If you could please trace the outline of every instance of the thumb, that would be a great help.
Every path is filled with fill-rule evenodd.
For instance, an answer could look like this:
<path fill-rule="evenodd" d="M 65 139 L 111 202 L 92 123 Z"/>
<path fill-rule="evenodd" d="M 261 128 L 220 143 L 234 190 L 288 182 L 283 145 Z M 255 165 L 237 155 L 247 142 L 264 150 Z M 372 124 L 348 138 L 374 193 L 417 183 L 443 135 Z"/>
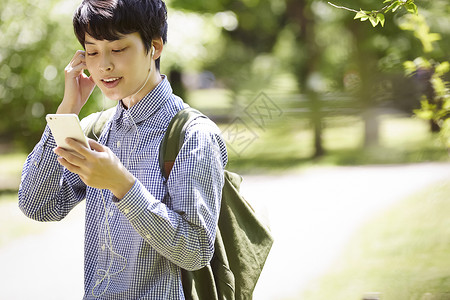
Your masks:
<path fill-rule="evenodd" d="M 92 151 L 93 150 L 99 152 L 105 152 L 105 147 L 103 145 L 92 139 L 88 139 L 89 145 Z"/>
<path fill-rule="evenodd" d="M 94 78 L 93 80 L 92 75 L 88 76 L 87 75 L 83 73 L 83 76 L 86 80 L 86 82 L 91 84 L 95 85 Z"/>

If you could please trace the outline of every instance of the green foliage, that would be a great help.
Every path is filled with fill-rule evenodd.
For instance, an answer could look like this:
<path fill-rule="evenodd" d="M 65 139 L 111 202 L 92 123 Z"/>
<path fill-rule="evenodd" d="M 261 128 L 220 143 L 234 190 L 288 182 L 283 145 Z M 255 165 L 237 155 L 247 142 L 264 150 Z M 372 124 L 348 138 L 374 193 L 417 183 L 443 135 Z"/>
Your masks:
<path fill-rule="evenodd" d="M 450 148 L 449 124 L 448 120 L 450 117 L 450 89 L 449 91 L 450 82 L 446 81 L 444 75 L 450 71 L 450 63 L 446 61 L 445 62 L 437 63 L 430 61 L 423 57 L 419 57 L 413 61 L 407 61 L 404 63 L 405 71 L 407 76 L 416 76 L 417 73 L 427 71 L 432 74 L 429 81 L 432 88 L 432 93 L 422 95 L 421 108 L 413 111 L 418 117 L 429 120 L 433 120 L 439 127 L 444 129 L 441 133 L 445 144 L 447 148 Z"/>
<path fill-rule="evenodd" d="M 243 107 L 238 104 L 255 96 L 259 91 L 271 89 L 281 93 L 305 93 L 309 90 L 318 93 L 339 91 L 354 92 L 354 87 L 366 91 L 357 98 L 366 107 L 398 102 L 419 103 L 419 97 L 404 93 L 412 90 L 394 82 L 392 74 L 402 73 L 402 61 L 421 55 L 422 46 L 410 32 L 401 31 L 397 26 L 383 26 L 387 24 L 395 24 L 406 19 L 394 17 L 392 11 L 408 14 L 416 5 L 411 1 L 386 1 L 384 10 L 364 10 L 360 18 L 380 26 L 374 29 L 369 26 L 358 26 L 339 10 L 334 9 L 324 2 L 317 0 L 298 1 L 294 0 L 244 0 L 240 1 L 222 0 L 200 1 L 186 0 L 167 0 L 169 8 L 169 38 L 163 54 L 161 69 L 167 75 L 172 67 L 186 73 L 207 71 L 214 74 L 216 86 L 226 90 L 236 111 Z M 0 95 L 0 142 L 9 141 L 30 147 L 36 143 L 45 125 L 44 114 L 55 111 L 63 96 L 64 82 L 63 70 L 75 51 L 81 48 L 74 36 L 71 21 L 72 14 L 79 1 L 45 0 L 5 0 L 0 2 Z M 439 22 L 447 16 L 441 12 L 447 1 L 437 0 L 426 4 L 427 8 L 421 8 L 421 13 L 428 11 L 427 20 L 437 11 L 441 13 L 440 18 L 434 18 L 428 32 L 441 32 L 442 38 L 439 42 L 432 42 L 433 50 L 428 56 L 438 61 L 448 53 L 448 34 L 445 30 L 445 23 Z M 86 114 L 102 106 L 100 93 L 97 89 L 81 114 Z M 346 2 L 355 7 L 365 7 L 369 0 L 350 0 Z M 389 100 L 387 96 L 394 89 L 400 90 L 402 95 Z M 283 74 L 289 74 L 289 88 L 283 78 Z"/>
<path fill-rule="evenodd" d="M 363 10 L 357 11 L 353 9 L 341 6 L 338 6 L 328 2 L 331 5 L 338 8 L 343 9 L 354 12 L 356 12 L 354 19 L 359 19 L 363 21 L 369 20 L 373 27 L 376 27 L 379 23 L 384 28 L 385 18 L 384 14 L 388 13 L 390 11 L 394 12 L 399 9 L 403 8 L 410 13 L 414 14 L 418 14 L 418 9 L 416 5 L 413 0 L 386 0 L 382 3 L 384 4 L 388 3 L 382 8 L 378 10 L 367 11 Z"/>
<path fill-rule="evenodd" d="M 449 83 L 444 80 L 444 74 L 449 71 L 449 64 L 447 61 L 440 63 L 432 63 L 422 56 L 413 61 L 406 61 L 403 65 L 406 71 L 407 75 L 411 75 L 428 70 L 432 73 L 430 81 L 432 91 L 427 94 L 422 95 L 421 108 L 413 111 L 421 118 L 431 120 L 442 129 L 444 142 L 447 148 L 450 148 L 449 123 L 448 119 L 450 115 L 449 107 L 450 105 Z M 370 20 L 374 28 L 379 22 L 384 27 L 384 15 L 379 19 L 381 12 L 386 13 L 390 11 L 395 12 L 400 8 L 404 7 L 409 14 L 402 17 L 399 26 L 400 29 L 414 32 L 414 36 L 422 43 L 424 53 L 431 53 L 434 49 L 433 43 L 442 39 L 439 33 L 431 33 L 430 28 L 424 16 L 418 13 L 418 9 L 413 0 L 387 0 L 383 2 L 388 4 L 381 9 L 369 11 L 356 11 L 352 9 L 338 6 L 330 4 L 338 8 L 356 12 L 354 19 L 359 19 L 362 21 Z"/>
<path fill-rule="evenodd" d="M 373 27 L 374 27 L 380 23 L 382 27 L 384 27 L 385 19 L 384 15 L 382 13 L 375 11 L 370 11 L 372 12 L 366 11 L 362 11 L 362 10 L 355 14 L 354 20 L 355 19 L 359 19 L 362 21 L 364 21 L 369 20 L 371 23 Z"/>
<path fill-rule="evenodd" d="M 193 14 L 202 14 L 202 18 L 206 18 L 213 21 L 205 23 L 204 32 L 211 32 L 219 29 L 220 36 L 213 41 L 203 45 L 207 50 L 202 57 L 202 61 L 199 68 L 210 71 L 217 77 L 219 81 L 232 91 L 235 96 L 247 90 L 258 90 L 267 85 L 276 66 L 276 61 L 270 53 L 281 29 L 280 14 L 276 7 L 275 0 L 250 0 L 234 2 L 228 0 L 204 2 L 172 0 L 168 3 L 172 8 Z M 204 35 L 199 32 L 195 32 L 197 38 Z"/>
<path fill-rule="evenodd" d="M 413 0 L 386 0 L 382 3 L 388 3 L 387 7 L 383 8 L 383 11 L 386 13 L 390 11 L 394 12 L 398 9 L 404 7 L 409 13 L 416 14 L 418 13 L 418 9 Z"/>
<path fill-rule="evenodd" d="M 416 38 L 420 40 L 423 46 L 423 51 L 426 53 L 430 52 L 434 49 L 432 43 L 440 40 L 441 36 L 436 33 L 430 33 L 430 28 L 425 19 L 423 15 L 406 15 L 403 19 L 399 26 L 403 30 L 413 31 Z"/>
<path fill-rule="evenodd" d="M 64 68 L 70 60 L 77 49 L 81 48 L 74 36 L 71 19 L 74 9 L 73 3 L 54 0 L 2 0 L 0 4 L 1 19 L 0 24 L 0 83 L 0 102 L 2 106 L 0 113 L 0 141 L 12 142 L 20 146 L 32 147 L 38 140 L 45 126 L 45 114 L 54 113 L 63 96 L 64 86 Z"/>

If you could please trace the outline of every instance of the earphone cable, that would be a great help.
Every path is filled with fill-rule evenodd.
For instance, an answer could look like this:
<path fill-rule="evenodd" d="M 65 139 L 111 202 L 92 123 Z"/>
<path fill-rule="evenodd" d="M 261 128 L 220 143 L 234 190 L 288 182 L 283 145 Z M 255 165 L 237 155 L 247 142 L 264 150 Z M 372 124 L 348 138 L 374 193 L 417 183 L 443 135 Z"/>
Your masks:
<path fill-rule="evenodd" d="M 111 259 L 107 270 L 101 269 L 97 269 L 97 273 L 101 278 L 97 280 L 94 286 L 91 291 L 92 295 L 96 298 L 100 297 L 108 290 L 111 280 L 111 276 L 116 275 L 120 273 L 126 268 L 127 264 L 127 259 L 113 250 L 113 246 L 112 242 L 111 231 L 108 218 L 110 209 L 106 207 L 106 202 L 105 198 L 103 194 L 103 190 L 100 190 L 103 205 L 105 214 L 104 222 L 102 228 L 106 226 L 105 241 L 105 245 L 109 250 L 111 254 Z M 150 66 L 149 72 L 145 81 L 141 88 L 130 97 L 130 101 L 126 110 L 128 116 L 131 120 L 134 126 L 136 134 L 136 139 L 138 142 L 140 137 L 138 128 L 130 111 L 130 105 L 134 98 L 145 86 L 149 81 L 152 70 L 152 63 Z M 124 264 L 121 269 L 111 274 L 111 270 L 115 256 L 116 256 L 124 260 Z M 99 115 L 96 119 L 92 128 L 92 133 L 99 142 L 99 137 L 95 133 L 95 127 L 97 123 L 105 109 L 105 97 L 103 93 L 103 106 L 102 110 Z M 131 155 L 137 148 L 138 144 L 139 143 L 135 142 L 133 147 L 128 155 L 127 160 L 125 164 L 125 168 L 128 169 Z M 107 284 L 103 291 L 99 295 L 95 294 L 95 289 L 102 284 L 102 283 L 107 278 Z M 152 58 L 153 56 L 153 50 L 152 48 Z"/>

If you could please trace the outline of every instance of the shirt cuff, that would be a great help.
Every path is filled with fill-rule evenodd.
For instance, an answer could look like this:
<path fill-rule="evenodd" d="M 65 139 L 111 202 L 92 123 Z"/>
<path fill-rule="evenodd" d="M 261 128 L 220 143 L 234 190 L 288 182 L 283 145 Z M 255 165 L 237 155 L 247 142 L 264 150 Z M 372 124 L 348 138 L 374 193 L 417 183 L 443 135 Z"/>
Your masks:
<path fill-rule="evenodd" d="M 46 154 L 46 150 L 50 150 L 50 151 L 53 155 L 53 148 L 57 147 L 56 146 L 56 143 L 51 133 L 51 131 L 48 125 L 47 125 L 43 133 L 40 141 L 36 147 L 35 146 L 34 153 L 32 162 L 34 166 L 35 167 L 39 167 L 41 161 Z"/>
<path fill-rule="evenodd" d="M 136 179 L 135 183 L 129 191 L 125 195 L 121 200 L 113 196 L 113 201 L 117 207 L 130 221 L 139 216 L 142 212 L 148 208 L 150 203 L 156 200 L 146 189 L 140 182 L 140 181 Z"/>

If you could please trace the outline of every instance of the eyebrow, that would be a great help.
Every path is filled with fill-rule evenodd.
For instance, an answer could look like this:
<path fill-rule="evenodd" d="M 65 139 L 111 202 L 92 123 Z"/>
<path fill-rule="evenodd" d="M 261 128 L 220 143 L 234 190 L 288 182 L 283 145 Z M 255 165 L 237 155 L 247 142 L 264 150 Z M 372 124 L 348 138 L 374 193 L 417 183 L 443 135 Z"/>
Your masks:
<path fill-rule="evenodd" d="M 117 38 L 119 39 L 112 40 L 108 40 L 109 43 L 116 42 L 114 41 L 119 41 L 124 39 L 124 37 L 120 36 L 122 37 Z M 85 41 L 84 43 L 88 45 L 96 45 L 96 43 L 95 42 L 91 42 L 86 40 Z"/>

